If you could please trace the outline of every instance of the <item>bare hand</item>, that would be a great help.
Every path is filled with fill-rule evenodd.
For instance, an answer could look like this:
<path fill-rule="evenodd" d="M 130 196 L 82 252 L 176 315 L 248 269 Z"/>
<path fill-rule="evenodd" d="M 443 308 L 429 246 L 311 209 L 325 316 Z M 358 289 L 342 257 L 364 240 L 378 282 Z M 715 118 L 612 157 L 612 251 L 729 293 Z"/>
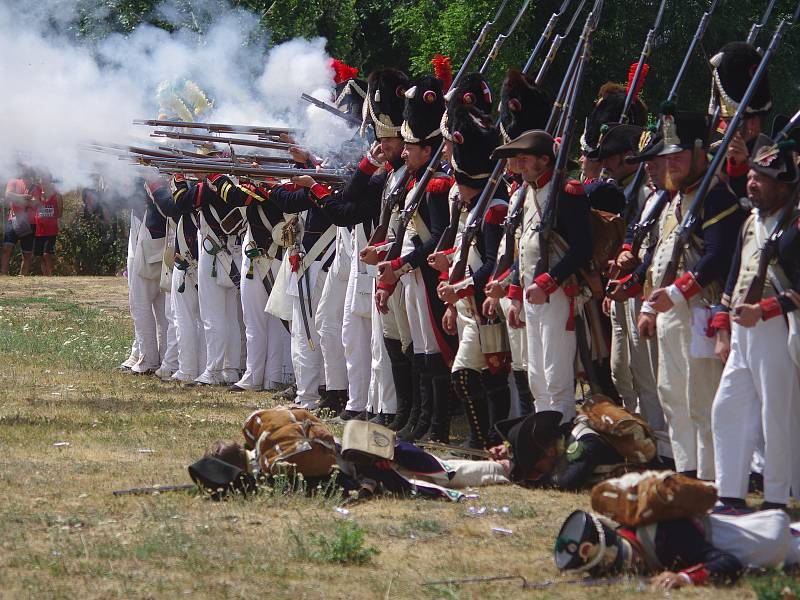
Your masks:
<path fill-rule="evenodd" d="M 482 313 L 487 319 L 491 319 L 495 316 L 497 308 L 499 304 L 499 299 L 490 297 L 487 297 L 484 301 L 482 307 Z"/>
<path fill-rule="evenodd" d="M 508 458 L 508 447 L 504 444 L 500 444 L 502 445 L 494 446 L 488 450 L 491 455 L 491 459 L 499 461 Z"/>
<path fill-rule="evenodd" d="M 444 332 L 450 335 L 457 335 L 457 313 L 455 307 L 449 304 L 443 316 L 442 321 L 442 325 Z"/>
<path fill-rule="evenodd" d="M 317 183 L 311 176 L 307 175 L 299 175 L 291 178 L 291 182 L 301 187 L 310 188 Z"/>
<path fill-rule="evenodd" d="M 641 339 L 653 339 L 656 334 L 656 315 L 649 313 L 640 313 L 637 324 L 637 328 Z"/>
<path fill-rule="evenodd" d="M 375 141 L 369 151 L 369 152 L 373 159 L 375 161 L 382 164 L 386 162 L 386 157 L 382 150 L 381 145 L 379 141 Z"/>
<path fill-rule="evenodd" d="M 385 261 L 378 264 L 379 276 L 379 281 L 387 285 L 391 285 L 396 283 L 398 281 L 398 277 L 391 266 L 391 264 L 389 261 Z"/>
<path fill-rule="evenodd" d="M 539 305 L 546 303 L 548 297 L 547 293 L 543 290 L 535 283 L 527 287 L 525 291 L 525 295 L 527 302 L 532 304 Z"/>
<path fill-rule="evenodd" d="M 652 587 L 663 590 L 667 590 L 676 589 L 688 585 L 685 577 L 678 573 L 669 571 L 665 571 L 653 577 L 650 582 Z"/>
<path fill-rule="evenodd" d="M 616 261 L 616 265 L 621 269 L 625 271 L 629 271 L 634 269 L 637 265 L 638 261 L 635 256 L 632 252 L 627 250 L 623 250 L 617 257 Z"/>
<path fill-rule="evenodd" d="M 506 290 L 499 282 L 495 281 L 491 281 L 486 284 L 484 290 L 487 298 L 499 299 L 506 296 Z"/>
<path fill-rule="evenodd" d="M 658 312 L 662 313 L 667 312 L 672 309 L 674 305 L 667 292 L 666 288 L 660 288 L 653 291 L 648 300 L 652 307 Z"/>
<path fill-rule="evenodd" d="M 612 300 L 608 297 L 604 297 L 602 303 L 602 310 L 605 315 L 609 317 L 611 316 L 611 314 Z"/>
<path fill-rule="evenodd" d="M 748 160 L 749 154 L 746 144 L 740 132 L 737 131 L 734 135 L 728 148 L 727 157 L 733 164 L 739 165 L 746 164 Z"/>
<path fill-rule="evenodd" d="M 763 311 L 759 304 L 743 304 L 737 306 L 734 310 L 733 321 L 739 325 L 745 327 L 753 327 L 762 319 Z"/>
<path fill-rule="evenodd" d="M 623 288 L 623 284 L 618 280 L 611 280 L 608 285 L 608 289 L 607 298 L 614 301 L 625 301 L 627 298 Z"/>
<path fill-rule="evenodd" d="M 388 290 L 381 289 L 377 289 L 375 292 L 374 298 L 377 310 L 382 314 L 388 314 L 389 311 L 388 302 L 390 295 Z"/>
<path fill-rule="evenodd" d="M 295 146 L 289 148 L 289 151 L 294 162 L 302 164 L 307 164 L 310 158 L 310 154 L 309 151 L 303 149 Z"/>
<path fill-rule="evenodd" d="M 282 142 L 291 144 L 295 144 L 296 143 L 294 138 L 289 134 L 284 132 L 279 134 L 279 138 Z"/>
<path fill-rule="evenodd" d="M 458 296 L 453 286 L 445 282 L 441 282 L 437 287 L 437 294 L 440 299 L 444 302 L 450 305 L 454 305 L 458 300 Z"/>
<path fill-rule="evenodd" d="M 380 262 L 378 253 L 377 249 L 373 246 L 367 246 L 363 248 L 359 254 L 360 260 L 366 264 L 371 265 L 376 265 Z"/>
<path fill-rule="evenodd" d="M 510 307 L 509 306 L 507 317 L 509 325 L 513 328 L 518 329 L 525 329 L 525 322 L 521 320 L 522 306 L 522 302 L 519 300 L 512 300 Z"/>
<path fill-rule="evenodd" d="M 427 262 L 430 266 L 436 270 L 440 272 L 448 272 L 450 265 L 448 260 L 446 256 L 443 252 L 435 252 L 428 256 Z"/>
<path fill-rule="evenodd" d="M 715 351 L 716 356 L 724 363 L 726 363 L 730 352 L 730 345 L 731 339 L 730 332 L 725 329 L 719 329 L 716 334 Z"/>

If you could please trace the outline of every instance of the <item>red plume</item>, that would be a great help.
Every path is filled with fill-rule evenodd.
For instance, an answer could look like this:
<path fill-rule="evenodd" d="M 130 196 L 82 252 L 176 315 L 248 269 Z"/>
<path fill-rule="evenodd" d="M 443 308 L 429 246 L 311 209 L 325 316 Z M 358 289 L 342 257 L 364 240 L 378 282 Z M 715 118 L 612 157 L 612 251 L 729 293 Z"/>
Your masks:
<path fill-rule="evenodd" d="M 649 71 L 649 65 L 645 63 L 642 68 L 640 76 L 633 98 L 637 100 L 642 89 Z M 626 88 L 626 93 L 628 93 L 633 82 L 634 76 L 639 63 L 635 62 L 630 66 L 628 77 L 628 82 Z"/>
<path fill-rule="evenodd" d="M 337 85 L 345 82 L 356 77 L 359 71 L 357 68 L 351 67 L 337 59 L 333 58 L 330 62 L 330 66 L 334 69 L 334 83 Z"/>
<path fill-rule="evenodd" d="M 431 62 L 434 68 L 434 75 L 443 82 L 443 92 L 446 94 L 453 80 L 450 58 L 437 53 L 433 58 Z"/>

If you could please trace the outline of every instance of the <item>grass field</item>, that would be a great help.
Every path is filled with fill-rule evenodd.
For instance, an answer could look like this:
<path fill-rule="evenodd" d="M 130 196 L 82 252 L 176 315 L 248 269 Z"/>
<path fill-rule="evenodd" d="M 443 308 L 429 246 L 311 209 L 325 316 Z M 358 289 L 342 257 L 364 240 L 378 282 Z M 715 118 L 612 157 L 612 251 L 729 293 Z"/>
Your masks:
<path fill-rule="evenodd" d="M 128 354 L 131 332 L 125 281 L 120 278 L 4 278 L 0 279 L 0 595 L 4 598 L 171 598 L 191 596 L 217 598 L 548 598 L 663 597 L 634 581 L 615 586 L 588 588 L 565 584 L 548 590 L 521 590 L 519 582 L 456 586 L 421 586 L 424 581 L 496 575 L 522 575 L 532 582 L 558 578 L 551 557 L 552 542 L 564 517 L 574 508 L 588 507 L 588 496 L 498 486 L 476 490 L 479 497 L 460 504 L 420 500 L 380 499 L 337 512 L 335 501 L 284 493 L 279 488 L 252 498 L 216 503 L 189 492 L 113 497 L 114 489 L 188 482 L 186 468 L 213 439 L 239 437 L 241 422 L 253 409 L 274 404 L 265 393 L 229 394 L 221 390 L 185 388 L 146 377 L 111 372 Z M 672 593 L 687 598 L 756 597 L 749 582 L 730 590 L 694 589 Z M 760 596 L 780 598 L 781 582 L 760 578 L 768 589 Z M 509 536 L 492 533 L 493 526 L 513 531 Z"/>

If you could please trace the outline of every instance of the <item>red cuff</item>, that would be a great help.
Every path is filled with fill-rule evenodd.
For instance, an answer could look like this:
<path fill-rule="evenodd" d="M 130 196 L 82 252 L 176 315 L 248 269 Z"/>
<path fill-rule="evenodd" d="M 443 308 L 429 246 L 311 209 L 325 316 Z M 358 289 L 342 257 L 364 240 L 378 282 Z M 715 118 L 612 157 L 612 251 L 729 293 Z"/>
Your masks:
<path fill-rule="evenodd" d="M 696 280 L 693 273 L 688 271 L 675 281 L 675 285 L 687 301 L 702 291 L 702 289 Z"/>
<path fill-rule="evenodd" d="M 207 176 L 207 180 L 212 184 L 216 184 L 217 181 L 221 178 L 225 176 L 224 174 L 214 173 L 216 174 L 210 174 Z"/>
<path fill-rule="evenodd" d="M 618 280 L 622 287 L 625 297 L 629 299 L 637 296 L 641 294 L 643 290 L 641 283 L 637 279 L 633 279 L 632 274 L 630 274 Z"/>
<path fill-rule="evenodd" d="M 534 279 L 534 283 L 548 295 L 554 293 L 559 287 L 557 282 L 551 277 L 549 273 L 543 273 Z"/>
<path fill-rule="evenodd" d="M 310 188 L 311 194 L 319 200 L 322 200 L 328 196 L 331 192 L 330 188 L 320 183 L 316 183 Z"/>
<path fill-rule="evenodd" d="M 734 163 L 729 159 L 727 159 L 726 169 L 726 173 L 731 177 L 736 178 L 744 176 L 748 173 L 749 167 L 746 162 L 739 164 Z"/>
<path fill-rule="evenodd" d="M 689 568 L 682 570 L 679 572 L 687 575 L 694 585 L 705 585 L 709 582 L 710 574 L 704 564 L 699 564 Z"/>
<path fill-rule="evenodd" d="M 622 250 L 632 252 L 632 245 L 628 243 L 624 243 L 622 247 Z"/>
<path fill-rule="evenodd" d="M 711 327 L 714 331 L 718 331 L 723 330 L 730 332 L 731 328 L 730 316 L 729 312 L 723 310 L 716 313 L 712 318 L 711 323 Z"/>
<path fill-rule="evenodd" d="M 509 299 L 514 300 L 523 301 L 523 290 L 521 286 L 513 285 L 513 284 L 508 287 L 507 296 Z"/>
<path fill-rule="evenodd" d="M 455 247 L 450 248 L 445 250 L 442 250 L 441 253 L 447 256 L 455 252 L 457 248 Z"/>
<path fill-rule="evenodd" d="M 377 171 L 378 171 L 379 167 L 375 166 L 366 156 L 363 157 L 358 166 L 359 170 L 365 173 L 366 175 L 371 176 Z"/>
<path fill-rule="evenodd" d="M 389 284 L 385 283 L 380 280 L 378 280 L 376 284 L 377 289 L 384 290 L 388 291 L 390 295 L 393 293 L 396 287 L 396 283 Z"/>
<path fill-rule="evenodd" d="M 449 282 L 449 274 L 446 272 L 440 272 L 438 276 L 438 280 L 441 281 L 445 282 Z"/>
<path fill-rule="evenodd" d="M 782 308 L 777 297 L 771 297 L 761 301 L 759 304 L 762 310 L 762 319 L 765 321 L 778 316 L 782 315 Z"/>
<path fill-rule="evenodd" d="M 403 257 L 398 257 L 390 262 L 390 266 L 393 271 L 395 271 L 400 270 L 403 266 L 404 264 Z"/>

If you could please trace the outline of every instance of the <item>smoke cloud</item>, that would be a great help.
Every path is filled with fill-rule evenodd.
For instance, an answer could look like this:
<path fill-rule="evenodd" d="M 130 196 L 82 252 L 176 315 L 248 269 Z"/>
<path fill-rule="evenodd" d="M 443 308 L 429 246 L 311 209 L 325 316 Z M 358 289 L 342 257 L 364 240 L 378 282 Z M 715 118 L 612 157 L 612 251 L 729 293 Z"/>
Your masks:
<path fill-rule="evenodd" d="M 330 101 L 333 73 L 323 39 L 296 39 L 267 50 L 267 41 L 256 16 L 240 9 L 221 10 L 218 1 L 196 6 L 187 26 L 185 10 L 167 2 L 156 7 L 157 17 L 174 25 L 174 32 L 143 24 L 126 36 L 115 33 L 94 39 L 75 35 L 81 16 L 89 12 L 102 19 L 108 12 L 99 1 L 95 7 L 74 3 L 46 0 L 35 3 L 7 0 L 0 7 L 0 115 L 4 143 L 0 147 L 0 176 L 15 177 L 20 161 L 52 173 L 62 191 L 91 184 L 93 173 L 101 172 L 110 185 L 123 186 L 133 180 L 138 168 L 118 159 L 87 150 L 86 143 L 155 145 L 161 142 L 149 137 L 150 128 L 132 124 L 133 119 L 156 118 L 160 107 L 155 95 L 162 81 L 182 82 L 187 79 L 194 81 L 214 104 L 203 117 L 206 121 L 298 128 L 298 140 L 320 156 L 335 154 L 354 132 L 342 121 L 300 100 L 302 91 Z M 202 34 L 196 33 L 197 22 L 206 23 Z"/>

